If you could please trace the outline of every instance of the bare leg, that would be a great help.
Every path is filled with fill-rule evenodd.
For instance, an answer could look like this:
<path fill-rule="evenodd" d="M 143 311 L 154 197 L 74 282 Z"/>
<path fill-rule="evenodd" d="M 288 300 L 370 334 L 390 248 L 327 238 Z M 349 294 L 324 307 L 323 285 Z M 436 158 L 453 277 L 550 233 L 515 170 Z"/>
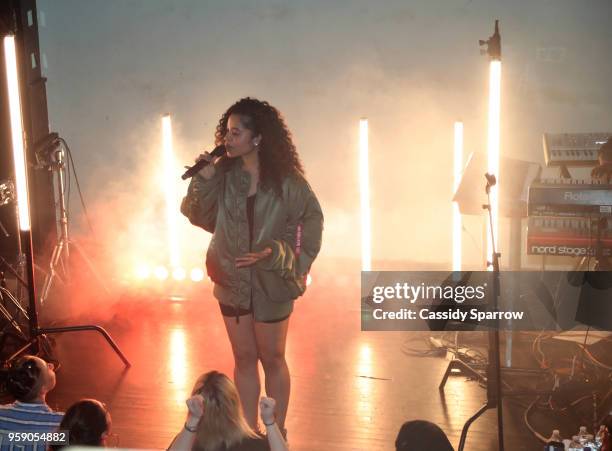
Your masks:
<path fill-rule="evenodd" d="M 261 387 L 260 386 L 258 367 L 258 354 L 254 331 L 254 322 L 251 314 L 240 316 L 239 324 L 234 317 L 223 317 L 225 325 L 231 344 L 235 362 L 234 375 L 234 381 L 236 385 L 244 411 L 245 417 L 248 423 L 254 430 L 258 430 L 258 405 Z"/>
<path fill-rule="evenodd" d="M 283 430 L 288 407 L 290 392 L 290 376 L 289 371 L 285 357 L 285 349 L 289 319 L 276 323 L 267 323 L 255 322 L 255 336 L 260 359 L 261 359 L 265 375 L 265 386 L 267 395 L 275 399 L 277 407 L 277 424 Z"/>

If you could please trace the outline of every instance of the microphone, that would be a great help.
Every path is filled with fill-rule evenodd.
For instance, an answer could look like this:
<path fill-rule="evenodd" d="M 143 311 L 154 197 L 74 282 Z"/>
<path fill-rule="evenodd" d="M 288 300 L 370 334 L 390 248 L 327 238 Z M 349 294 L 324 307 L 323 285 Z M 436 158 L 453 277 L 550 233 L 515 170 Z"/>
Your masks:
<path fill-rule="evenodd" d="M 200 170 L 209 164 L 209 161 L 202 159 L 192 166 L 187 168 L 187 170 L 182 176 L 182 181 L 192 177 Z M 214 158 L 223 156 L 226 152 L 225 145 L 219 145 L 212 151 L 210 155 Z"/>

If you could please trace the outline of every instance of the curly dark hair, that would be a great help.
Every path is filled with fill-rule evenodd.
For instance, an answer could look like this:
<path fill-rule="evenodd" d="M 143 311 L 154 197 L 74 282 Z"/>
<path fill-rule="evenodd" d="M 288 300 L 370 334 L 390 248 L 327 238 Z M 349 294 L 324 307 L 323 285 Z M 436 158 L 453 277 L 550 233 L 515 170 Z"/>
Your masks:
<path fill-rule="evenodd" d="M 259 144 L 260 179 L 262 187 L 272 188 L 280 194 L 284 178 L 291 175 L 304 177 L 304 171 L 290 132 L 281 113 L 267 102 L 252 98 L 246 97 L 233 104 L 222 116 L 216 128 L 215 137 L 215 144 L 220 145 L 224 143 L 224 139 L 227 132 L 227 125 L 230 115 L 235 114 L 240 115 L 244 126 L 256 135 L 260 134 L 262 138 Z M 234 163 L 226 160 L 222 164 L 225 168 Z"/>
<path fill-rule="evenodd" d="M 21 402 L 30 402 L 37 398 L 42 385 L 41 370 L 32 356 L 26 355 L 16 361 L 7 369 L 3 369 L 0 375 L 0 384 L 2 387 L 2 391 L 8 392 L 12 397 Z"/>

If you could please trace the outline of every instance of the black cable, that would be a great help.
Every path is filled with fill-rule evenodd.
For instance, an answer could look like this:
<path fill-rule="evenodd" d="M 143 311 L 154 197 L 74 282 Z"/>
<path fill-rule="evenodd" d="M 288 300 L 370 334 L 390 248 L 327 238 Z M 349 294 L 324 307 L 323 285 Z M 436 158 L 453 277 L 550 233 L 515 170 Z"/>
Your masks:
<path fill-rule="evenodd" d="M 418 357 L 445 357 L 450 352 L 457 358 L 468 364 L 485 366 L 487 362 L 487 357 L 480 351 L 474 348 L 466 347 L 462 347 L 460 352 L 457 348 L 456 350 L 454 344 L 444 340 L 441 347 L 432 347 L 429 337 L 424 341 L 429 345 L 429 349 L 420 349 L 409 347 L 405 341 L 401 347 L 401 351 L 406 355 Z"/>
<path fill-rule="evenodd" d="M 586 345 L 590 329 L 590 326 L 588 326 L 586 331 L 582 349 L 580 366 L 584 371 L 584 359 L 586 352 Z"/>
<path fill-rule="evenodd" d="M 70 159 L 66 159 L 65 163 L 64 176 L 66 187 L 64 194 L 65 202 L 66 214 L 68 221 L 70 217 L 70 196 L 71 186 Z"/>
<path fill-rule="evenodd" d="M 592 241 L 593 239 L 592 220 L 591 216 L 588 216 L 589 224 L 589 244 L 588 248 L 589 250 L 587 258 L 587 266 L 586 270 L 589 271 L 590 267 L 591 255 L 593 251 L 593 245 Z"/>
<path fill-rule="evenodd" d="M 70 206 L 69 200 L 70 196 L 70 169 L 69 160 L 66 160 L 64 167 L 61 169 L 64 173 L 64 190 L 63 188 L 65 206 L 66 210 L 66 215 L 68 222 L 69 226 L 70 214 L 69 210 Z"/>
<path fill-rule="evenodd" d="M 534 409 L 544 409 L 550 412 L 554 412 L 565 415 L 569 412 L 574 411 L 580 404 L 587 403 L 592 399 L 593 394 L 583 394 L 562 407 L 551 404 L 552 397 L 548 395 L 548 402 L 544 396 L 539 396 L 533 400 L 525 410 L 523 417 L 526 427 L 539 439 L 545 442 L 545 437 L 536 430 L 534 426 L 530 423 L 530 416 Z M 590 328 L 585 332 L 584 343 L 577 345 L 583 348 L 582 361 L 579 368 L 577 364 L 577 371 L 587 372 L 586 364 L 592 362 L 583 360 L 585 355 L 592 359 L 586 347 Z M 553 390 L 559 393 L 563 393 L 565 384 L 570 382 L 574 375 L 567 380 L 558 385 L 556 378 L 553 386 Z M 603 395 L 600 399 L 604 400 L 611 394 L 612 390 L 608 389 L 608 393 Z M 541 342 L 545 337 L 541 335 L 536 338 L 536 341 Z M 602 367 L 601 362 L 593 361 L 596 367 Z M 556 370 L 551 370 L 552 374 L 556 374 Z M 576 359 L 577 355 L 573 357 Z"/>
<path fill-rule="evenodd" d="M 431 348 L 431 344 L 427 338 L 425 342 L 430 345 L 430 349 L 418 349 L 407 346 L 407 342 L 404 342 L 401 347 L 401 351 L 405 354 L 410 356 L 421 357 L 433 357 L 442 356 L 442 348 Z"/>
<path fill-rule="evenodd" d="M 72 183 L 71 168 L 73 172 L 74 170 L 74 166 L 72 163 L 71 159 L 67 159 L 67 163 L 69 167 L 66 173 L 67 174 L 68 186 L 66 200 L 66 205 L 67 215 L 69 218 L 70 211 L 70 207 L 71 203 L 70 203 Z"/>
<path fill-rule="evenodd" d="M 72 154 L 70 149 L 66 141 L 62 137 L 60 139 L 66 148 L 74 175 L 78 193 L 85 216 L 90 230 L 92 234 L 95 238 L 95 233 L 88 214 L 86 206 L 84 201 L 83 196 L 74 163 Z"/>
<path fill-rule="evenodd" d="M 558 311 L 561 305 L 561 291 L 563 276 L 561 276 L 557 279 L 558 281 L 555 292 L 555 304 L 554 302 L 555 311 Z"/>
<path fill-rule="evenodd" d="M 608 365 L 605 364 L 597 359 L 587 348 L 583 346 L 583 350 L 586 355 L 592 363 L 599 367 L 603 368 L 609 371 L 612 371 L 612 367 Z"/>

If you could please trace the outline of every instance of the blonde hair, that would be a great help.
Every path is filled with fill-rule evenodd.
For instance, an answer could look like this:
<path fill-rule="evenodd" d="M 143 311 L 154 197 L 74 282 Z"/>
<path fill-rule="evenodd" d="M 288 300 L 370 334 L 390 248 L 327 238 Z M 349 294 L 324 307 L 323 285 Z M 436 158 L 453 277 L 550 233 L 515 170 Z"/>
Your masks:
<path fill-rule="evenodd" d="M 229 448 L 247 438 L 257 438 L 258 436 L 248 424 L 244 416 L 238 392 L 233 382 L 224 374 L 215 371 L 211 371 L 200 376 L 193 387 L 192 395 L 200 394 L 204 400 L 204 413 L 197 428 L 195 449 L 204 449 L 208 451 L 213 451 L 224 447 Z"/>

